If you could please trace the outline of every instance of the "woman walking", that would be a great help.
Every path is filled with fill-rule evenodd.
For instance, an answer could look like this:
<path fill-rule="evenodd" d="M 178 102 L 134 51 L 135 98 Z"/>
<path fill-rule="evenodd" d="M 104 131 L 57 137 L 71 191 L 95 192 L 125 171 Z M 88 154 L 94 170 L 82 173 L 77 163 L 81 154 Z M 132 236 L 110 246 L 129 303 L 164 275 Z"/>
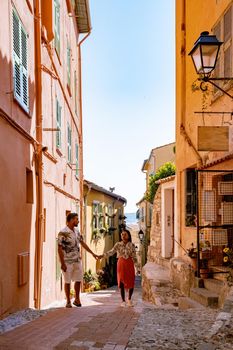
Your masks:
<path fill-rule="evenodd" d="M 137 263 L 135 246 L 132 242 L 130 231 L 124 229 L 121 234 L 121 241 L 116 243 L 112 249 L 102 255 L 98 256 L 100 258 L 105 257 L 107 258 L 117 253 L 118 262 L 117 263 L 117 276 L 118 286 L 120 290 L 122 301 L 121 306 L 124 307 L 127 305 L 132 307 L 133 305 L 131 298 L 133 294 L 134 289 L 135 277 L 135 272 L 134 263 Z M 125 294 L 125 290 L 128 290 L 128 299 L 126 305 Z"/>

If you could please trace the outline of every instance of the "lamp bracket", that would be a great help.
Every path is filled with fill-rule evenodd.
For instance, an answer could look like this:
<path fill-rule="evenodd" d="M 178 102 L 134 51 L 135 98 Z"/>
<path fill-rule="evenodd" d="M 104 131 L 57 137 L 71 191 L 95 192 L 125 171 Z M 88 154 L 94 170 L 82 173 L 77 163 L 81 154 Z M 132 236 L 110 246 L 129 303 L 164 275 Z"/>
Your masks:
<path fill-rule="evenodd" d="M 227 78 L 211 78 L 207 76 L 205 76 L 201 78 L 198 78 L 199 81 L 201 81 L 200 88 L 202 91 L 206 91 L 207 89 L 207 87 L 203 87 L 203 83 L 209 83 L 211 84 L 218 89 L 223 93 L 225 94 L 232 99 L 233 99 L 233 95 L 231 95 L 223 89 L 218 85 L 213 82 L 216 81 L 233 81 L 233 78 L 225 77 Z"/>

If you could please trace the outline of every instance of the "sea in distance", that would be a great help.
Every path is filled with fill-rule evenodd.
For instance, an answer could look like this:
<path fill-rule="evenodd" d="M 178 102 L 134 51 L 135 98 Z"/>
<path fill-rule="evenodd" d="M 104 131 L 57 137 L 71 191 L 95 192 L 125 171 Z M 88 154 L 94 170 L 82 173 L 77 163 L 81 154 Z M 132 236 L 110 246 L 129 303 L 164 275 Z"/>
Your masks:
<path fill-rule="evenodd" d="M 135 225 L 137 224 L 136 213 L 127 213 L 123 214 L 127 217 L 126 220 L 126 224 L 129 225 Z"/>

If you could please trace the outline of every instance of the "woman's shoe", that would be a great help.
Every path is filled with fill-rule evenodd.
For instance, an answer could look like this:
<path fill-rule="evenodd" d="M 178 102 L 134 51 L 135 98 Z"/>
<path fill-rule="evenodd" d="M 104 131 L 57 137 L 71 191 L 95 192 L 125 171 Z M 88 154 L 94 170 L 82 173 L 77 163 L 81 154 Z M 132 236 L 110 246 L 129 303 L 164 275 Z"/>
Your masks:
<path fill-rule="evenodd" d="M 133 307 L 134 306 L 131 300 L 129 300 L 128 299 L 127 304 L 129 307 Z"/>
<path fill-rule="evenodd" d="M 122 301 L 120 305 L 122 307 L 126 307 L 126 302 L 124 301 Z"/>

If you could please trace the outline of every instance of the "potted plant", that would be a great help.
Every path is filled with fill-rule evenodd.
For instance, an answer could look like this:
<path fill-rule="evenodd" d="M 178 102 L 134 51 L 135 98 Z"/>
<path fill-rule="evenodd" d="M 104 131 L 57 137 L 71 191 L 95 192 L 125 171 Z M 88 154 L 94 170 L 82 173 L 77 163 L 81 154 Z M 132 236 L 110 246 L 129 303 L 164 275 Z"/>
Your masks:
<path fill-rule="evenodd" d="M 195 248 L 193 242 L 191 245 L 191 248 L 187 249 L 187 254 L 190 258 L 191 260 L 191 264 L 194 271 L 197 271 L 197 248 Z"/>

